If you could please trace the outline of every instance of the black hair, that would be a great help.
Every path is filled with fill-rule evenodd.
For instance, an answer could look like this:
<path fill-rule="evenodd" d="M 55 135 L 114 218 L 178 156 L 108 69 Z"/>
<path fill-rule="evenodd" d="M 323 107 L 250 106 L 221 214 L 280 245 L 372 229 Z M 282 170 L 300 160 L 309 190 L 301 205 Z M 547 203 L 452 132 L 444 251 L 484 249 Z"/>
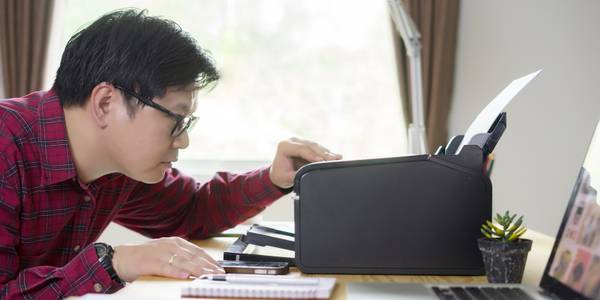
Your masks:
<path fill-rule="evenodd" d="M 114 11 L 103 16 L 71 37 L 65 48 L 53 87 L 59 97 L 63 107 L 83 106 L 96 85 L 102 82 L 106 82 L 137 92 L 140 96 L 150 99 L 164 96 L 168 87 L 194 85 L 195 89 L 200 89 L 219 79 L 219 75 L 209 54 L 201 48 L 189 34 L 183 31 L 179 25 L 173 21 L 146 15 L 147 10 L 127 9 Z"/>

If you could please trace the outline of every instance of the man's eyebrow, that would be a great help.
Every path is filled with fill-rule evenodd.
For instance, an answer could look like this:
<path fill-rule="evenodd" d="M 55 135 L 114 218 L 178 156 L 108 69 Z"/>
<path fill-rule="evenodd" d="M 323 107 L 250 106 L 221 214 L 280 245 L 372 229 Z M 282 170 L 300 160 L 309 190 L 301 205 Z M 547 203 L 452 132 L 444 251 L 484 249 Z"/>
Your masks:
<path fill-rule="evenodd" d="M 174 87 L 174 90 L 177 91 L 193 92 L 197 92 L 202 89 L 202 86 L 194 84 L 189 84 L 191 85 L 182 85 Z"/>
<path fill-rule="evenodd" d="M 183 103 L 178 103 L 175 107 L 178 111 L 182 111 L 184 115 L 188 115 L 188 114 L 192 113 L 192 109 L 190 105 Z"/>

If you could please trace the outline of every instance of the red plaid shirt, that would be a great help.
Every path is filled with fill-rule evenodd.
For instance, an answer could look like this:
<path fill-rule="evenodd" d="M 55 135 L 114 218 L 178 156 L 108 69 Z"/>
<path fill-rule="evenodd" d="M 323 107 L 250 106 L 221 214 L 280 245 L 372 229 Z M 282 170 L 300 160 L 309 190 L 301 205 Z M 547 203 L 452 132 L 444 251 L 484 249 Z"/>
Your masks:
<path fill-rule="evenodd" d="M 219 172 L 210 182 L 202 184 L 174 169 L 169 170 L 161 182 L 153 185 L 140 183 L 120 174 L 106 175 L 86 186 L 78 180 L 67 137 L 63 111 L 58 98 L 53 91 L 33 93 L 24 97 L 0 101 L 0 298 L 60 298 L 92 292 L 112 293 L 123 286 L 114 282 L 99 263 L 92 244 L 107 226 L 112 221 L 150 237 L 179 236 L 190 238 L 202 238 L 231 227 L 260 212 L 268 205 L 283 195 L 271 182 L 266 168 L 240 175 Z"/>

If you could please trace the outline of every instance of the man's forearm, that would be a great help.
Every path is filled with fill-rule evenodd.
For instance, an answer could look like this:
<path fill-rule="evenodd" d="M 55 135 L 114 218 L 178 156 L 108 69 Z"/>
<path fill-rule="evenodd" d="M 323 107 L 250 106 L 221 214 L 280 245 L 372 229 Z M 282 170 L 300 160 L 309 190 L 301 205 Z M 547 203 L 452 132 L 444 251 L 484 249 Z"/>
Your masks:
<path fill-rule="evenodd" d="M 113 281 L 98 261 L 97 254 L 92 244 L 86 248 L 63 267 L 39 266 L 26 269 L 20 270 L 15 278 L 11 280 L 4 280 L 0 285 L 0 298 L 5 299 L 21 299 L 25 298 L 44 299 L 58 299 L 73 296 L 79 296 L 88 293 L 111 293 L 123 287 L 120 283 Z"/>

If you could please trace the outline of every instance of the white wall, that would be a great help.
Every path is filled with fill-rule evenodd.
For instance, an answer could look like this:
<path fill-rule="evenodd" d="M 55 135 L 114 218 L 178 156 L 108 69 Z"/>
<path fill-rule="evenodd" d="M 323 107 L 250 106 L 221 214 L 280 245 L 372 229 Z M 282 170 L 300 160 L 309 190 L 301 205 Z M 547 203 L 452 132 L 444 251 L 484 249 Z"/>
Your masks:
<path fill-rule="evenodd" d="M 525 215 L 526 222 L 531 228 L 553 236 L 557 231 L 595 123 L 600 118 L 600 40 L 598 33 L 600 26 L 600 1 L 524 0 L 499 1 L 483 0 L 462 0 L 461 4 L 454 97 L 449 126 L 451 134 L 461 134 L 481 109 L 503 88 L 512 80 L 540 68 L 545 70 L 517 96 L 506 110 L 508 114 L 508 127 L 496 150 L 496 163 L 492 174 L 494 211 L 503 211 L 508 209 Z"/>

